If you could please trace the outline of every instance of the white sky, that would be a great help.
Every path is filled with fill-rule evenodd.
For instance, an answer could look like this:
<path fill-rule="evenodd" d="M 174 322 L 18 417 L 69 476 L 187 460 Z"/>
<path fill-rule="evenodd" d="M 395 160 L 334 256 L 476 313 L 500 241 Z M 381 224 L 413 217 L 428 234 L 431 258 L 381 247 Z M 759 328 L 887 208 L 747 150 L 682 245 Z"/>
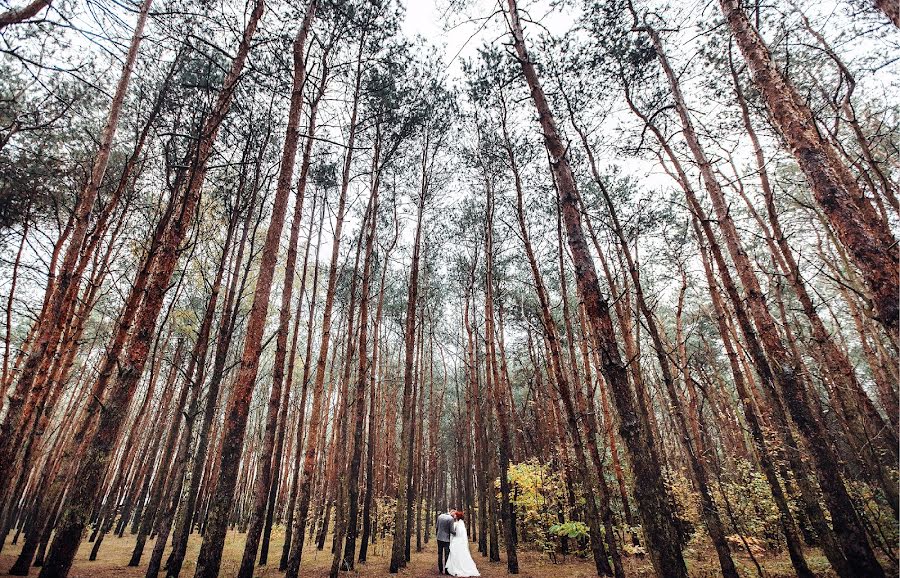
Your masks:
<path fill-rule="evenodd" d="M 427 37 L 440 33 L 440 27 L 437 22 L 440 12 L 437 5 L 438 0 L 405 0 L 406 16 L 404 24 L 404 29 L 407 34 L 412 35 L 420 34 Z"/>
<path fill-rule="evenodd" d="M 401 0 L 407 10 L 403 29 L 405 34 L 411 38 L 421 36 L 437 47 L 442 47 L 447 62 L 459 53 L 459 57 L 448 63 L 452 75 L 457 76 L 461 71 L 461 59 L 474 54 L 475 50 L 482 42 L 482 34 L 470 39 L 473 33 L 477 32 L 480 24 L 474 23 L 469 23 L 453 26 L 450 20 L 458 18 L 455 14 L 449 15 L 445 0 Z"/>
<path fill-rule="evenodd" d="M 473 0 L 468 2 L 464 12 L 448 9 L 449 0 L 400 0 L 407 10 L 403 28 L 404 33 L 411 38 L 420 35 L 427 39 L 433 46 L 442 47 L 451 77 L 455 79 L 461 78 L 461 62 L 474 55 L 477 49 L 486 42 L 503 41 L 507 34 L 500 15 L 495 13 L 500 9 L 497 0 Z M 535 0 L 520 3 L 520 10 L 554 33 L 563 34 L 573 23 L 573 16 L 557 7 L 553 8 L 548 0 Z M 535 25 L 525 22 L 526 35 L 537 33 Z M 486 24 L 485 19 L 492 14 L 496 15 Z"/>

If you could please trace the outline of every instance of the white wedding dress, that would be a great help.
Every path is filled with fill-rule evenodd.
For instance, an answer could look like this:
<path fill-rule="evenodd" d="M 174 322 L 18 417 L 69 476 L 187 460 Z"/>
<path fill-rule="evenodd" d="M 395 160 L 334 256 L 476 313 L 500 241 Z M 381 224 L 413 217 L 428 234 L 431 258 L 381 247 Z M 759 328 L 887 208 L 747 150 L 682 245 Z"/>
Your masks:
<path fill-rule="evenodd" d="M 470 553 L 466 528 L 463 520 L 459 520 L 454 523 L 454 527 L 455 534 L 451 536 L 449 551 L 449 556 L 445 566 L 446 571 L 452 576 L 461 577 L 479 577 L 480 574 Z"/>

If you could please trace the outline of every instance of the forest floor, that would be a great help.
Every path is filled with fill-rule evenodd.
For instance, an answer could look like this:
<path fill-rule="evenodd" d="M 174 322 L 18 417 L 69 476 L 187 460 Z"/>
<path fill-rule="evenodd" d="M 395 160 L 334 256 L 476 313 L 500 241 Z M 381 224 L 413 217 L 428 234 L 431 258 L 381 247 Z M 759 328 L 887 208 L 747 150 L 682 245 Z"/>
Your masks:
<path fill-rule="evenodd" d="M 70 574 L 70 578 L 143 578 L 153 542 L 148 540 L 140 567 L 127 567 L 135 541 L 134 536 L 127 535 L 122 538 L 107 535 L 97 561 L 88 561 L 91 544 L 86 541 L 82 544 Z M 518 553 L 522 578 L 591 578 L 597 575 L 590 560 L 569 556 L 556 565 L 540 552 L 525 550 Z M 359 565 L 356 571 L 341 574 L 345 576 L 365 578 L 390 576 L 387 570 L 390 554 L 389 541 L 379 542 L 370 548 L 368 563 Z M 438 576 L 436 566 L 436 546 L 433 540 L 419 552 L 414 552 L 410 564 L 398 576 L 411 577 Z M 300 574 L 305 578 L 321 578 L 327 576 L 333 559 L 327 551 L 317 551 L 314 544 L 306 547 Z M 720 576 L 715 552 L 711 548 L 703 553 L 690 549 L 686 553 L 691 576 L 700 578 Z M 244 535 L 229 531 L 220 576 L 227 578 L 236 576 L 244 544 Z M 767 577 L 789 577 L 794 575 L 788 557 L 783 554 L 757 557 Z M 255 577 L 263 578 L 280 578 L 284 576 L 277 568 L 283 541 L 283 534 L 279 529 L 274 530 L 270 555 L 270 565 L 256 569 Z M 508 576 L 504 562 L 492 563 L 473 550 L 473 556 L 484 578 L 499 578 Z M 632 557 L 625 560 L 625 569 L 628 576 L 640 577 L 653 575 L 649 560 Z M 195 533 L 190 539 L 188 554 L 181 574 L 186 578 L 192 577 L 201 537 Z M 833 576 L 826 561 L 817 550 L 810 550 L 807 561 L 818 576 Z M 0 576 L 6 576 L 21 546 L 21 540 L 18 545 L 6 546 L 0 556 Z M 752 561 L 743 553 L 734 553 L 735 561 L 742 576 L 753 577 L 758 575 Z M 32 576 L 37 576 L 37 569 L 33 569 Z"/>

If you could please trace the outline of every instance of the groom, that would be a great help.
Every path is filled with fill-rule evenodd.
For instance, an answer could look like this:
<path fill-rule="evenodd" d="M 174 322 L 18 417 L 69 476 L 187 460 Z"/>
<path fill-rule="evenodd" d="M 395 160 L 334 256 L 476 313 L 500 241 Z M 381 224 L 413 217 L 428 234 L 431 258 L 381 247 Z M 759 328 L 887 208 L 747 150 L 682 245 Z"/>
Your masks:
<path fill-rule="evenodd" d="M 445 564 L 449 554 L 449 550 L 451 535 L 455 535 L 453 528 L 455 518 L 453 515 L 454 509 L 448 509 L 448 511 L 438 516 L 437 521 L 436 539 L 438 546 L 438 564 L 439 574 L 445 574 Z"/>

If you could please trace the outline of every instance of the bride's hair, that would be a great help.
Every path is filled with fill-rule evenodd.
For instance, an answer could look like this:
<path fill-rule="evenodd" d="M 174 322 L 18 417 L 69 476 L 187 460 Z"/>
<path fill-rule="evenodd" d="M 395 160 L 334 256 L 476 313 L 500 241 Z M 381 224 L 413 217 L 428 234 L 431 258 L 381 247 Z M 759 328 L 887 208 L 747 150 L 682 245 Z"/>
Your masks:
<path fill-rule="evenodd" d="M 464 514 L 462 511 L 458 510 L 457 510 L 455 511 L 454 512 L 454 517 L 458 520 L 463 520 L 464 518 Z"/>

